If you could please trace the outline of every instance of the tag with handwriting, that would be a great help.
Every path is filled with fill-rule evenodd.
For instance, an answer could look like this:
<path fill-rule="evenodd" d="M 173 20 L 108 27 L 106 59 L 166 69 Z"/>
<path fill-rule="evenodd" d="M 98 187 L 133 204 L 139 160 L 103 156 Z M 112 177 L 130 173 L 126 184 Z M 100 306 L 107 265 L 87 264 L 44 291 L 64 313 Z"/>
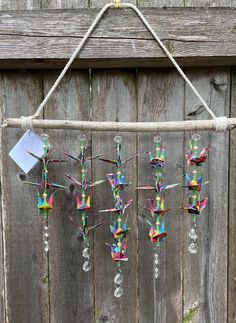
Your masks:
<path fill-rule="evenodd" d="M 39 157 L 42 157 L 44 152 L 43 151 L 43 142 L 42 137 L 41 137 L 31 130 L 27 130 L 10 152 L 9 155 L 15 162 L 26 174 L 37 164 L 38 160 L 29 154 L 28 152 L 30 152 L 34 154 Z"/>

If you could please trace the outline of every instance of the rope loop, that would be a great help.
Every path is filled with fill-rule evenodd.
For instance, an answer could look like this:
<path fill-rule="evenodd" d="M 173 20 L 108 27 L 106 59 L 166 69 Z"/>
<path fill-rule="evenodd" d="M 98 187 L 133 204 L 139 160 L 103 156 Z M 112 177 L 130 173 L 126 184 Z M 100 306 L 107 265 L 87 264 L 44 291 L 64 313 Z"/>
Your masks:
<path fill-rule="evenodd" d="M 214 118 L 215 122 L 215 131 L 218 132 L 223 132 L 227 130 L 229 125 L 228 118 L 225 116 L 221 116 L 223 117 L 216 117 Z"/>
<path fill-rule="evenodd" d="M 30 116 L 26 117 L 25 116 L 21 116 L 22 124 L 21 126 L 23 130 L 29 130 L 27 129 L 32 130 L 33 128 L 33 122 L 34 116 Z"/>

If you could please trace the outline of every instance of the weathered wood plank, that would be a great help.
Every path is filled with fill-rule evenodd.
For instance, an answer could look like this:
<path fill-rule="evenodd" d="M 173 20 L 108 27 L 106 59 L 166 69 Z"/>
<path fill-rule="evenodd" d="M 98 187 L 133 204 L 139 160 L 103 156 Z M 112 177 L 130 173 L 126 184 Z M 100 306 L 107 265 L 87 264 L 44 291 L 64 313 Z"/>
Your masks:
<path fill-rule="evenodd" d="M 190 229 L 190 218 L 188 215 L 184 216 L 184 227 L 185 235 L 183 236 L 184 246 L 184 293 L 183 297 L 184 303 L 184 312 L 193 307 L 193 304 L 198 304 L 199 308 L 192 322 L 210 323 L 227 321 L 227 245 L 228 205 L 228 133 L 223 134 L 217 133 L 201 133 L 201 142 L 203 147 L 210 146 L 211 150 L 209 154 L 209 158 L 204 169 L 204 179 L 209 179 L 210 183 L 204 190 L 204 195 L 209 197 L 209 202 L 207 208 L 198 222 L 198 235 L 199 251 L 197 255 L 191 255 L 188 251 L 189 240 L 187 234 Z M 216 114 L 220 116 L 229 114 L 229 100 L 230 78 L 229 70 L 220 68 L 216 69 L 204 69 L 200 71 L 190 70 L 187 73 L 190 78 Z M 186 107 L 185 114 L 191 113 L 197 110 L 200 106 L 199 102 L 188 88 L 186 88 Z M 208 113 L 204 112 L 196 116 L 196 118 L 207 117 Z M 187 145 L 191 135 L 186 133 L 186 150 L 188 149 Z"/>
<path fill-rule="evenodd" d="M 41 0 L 4 0 L 0 0 L 0 10 L 25 10 L 40 9 L 41 7 Z"/>
<path fill-rule="evenodd" d="M 5 281 L 4 254 L 4 249 L 3 232 L 2 211 L 2 195 L 1 193 L 0 207 L 0 321 L 4 323 L 5 323 Z M 2 129 L 0 129 L 0 169 L 3 170 L 2 157 Z M 3 122 L 3 118 L 2 114 L 3 108 L 3 96 L 0 96 L 0 108 L 1 106 L 0 113 L 0 122 Z M 1 191 L 2 193 L 3 188 L 2 187 L 2 173 L 1 176 L 1 181 L 0 179 L 1 187 Z"/>
<path fill-rule="evenodd" d="M 233 130 L 230 135 L 230 160 L 229 183 L 229 222 L 228 226 L 229 230 L 228 260 L 228 268 L 229 266 L 228 277 L 228 322 L 231 323 L 235 322 L 236 318 L 236 291 L 235 287 L 236 281 L 236 252 L 235 254 L 236 246 L 235 240 L 236 230 L 235 212 L 236 208 L 235 194 L 236 190 L 235 179 L 236 157 L 236 135 Z M 232 116 L 236 115 L 236 71 L 234 68 L 232 71 L 231 100 L 231 114 Z"/>
<path fill-rule="evenodd" d="M 6 68 L 38 67 L 53 68 L 63 65 L 70 56 L 98 12 L 98 9 L 71 10 L 3 12 L 0 15 L 0 68 Z M 144 8 L 142 12 L 164 42 L 173 55 L 182 65 L 227 64 L 235 64 L 236 52 L 235 30 L 236 22 L 235 9 L 229 8 L 174 8 L 162 9 Z M 86 44 L 73 66 L 77 67 L 148 66 L 162 66 L 171 65 L 166 57 L 134 12 L 128 9 L 109 9 L 90 39 Z"/>
<path fill-rule="evenodd" d="M 141 7 L 175 7 L 180 7 L 184 6 L 184 0 L 138 0 L 138 6 Z"/>
<path fill-rule="evenodd" d="M 88 7 L 89 0 L 41 0 L 43 9 L 71 9 L 80 8 L 84 8 Z"/>
<path fill-rule="evenodd" d="M 139 239 L 138 243 L 139 249 L 139 285 L 140 317 L 139 322 L 182 322 L 182 256 L 182 246 L 180 237 L 182 233 L 181 220 L 178 209 L 181 192 L 181 190 L 177 190 L 166 193 L 166 203 L 167 207 L 172 207 L 172 214 L 166 216 L 166 223 L 168 235 L 167 239 L 161 246 L 161 266 L 160 275 L 157 281 L 153 277 L 153 245 L 149 240 L 148 233 L 149 227 L 140 215 L 145 213 L 144 208 L 146 204 L 146 199 L 155 197 L 151 191 L 145 194 L 142 192 L 139 193 Z M 183 81 L 175 71 L 145 70 L 140 70 L 138 78 L 138 120 L 143 121 L 156 120 L 161 121 L 177 119 L 181 121 L 183 117 L 184 97 L 184 86 Z M 166 134 L 162 133 L 163 140 L 167 143 L 167 160 L 164 175 L 164 184 L 179 182 L 182 176 L 183 140 L 183 133 L 177 134 L 178 133 Z M 138 174 L 139 186 L 148 185 L 154 181 L 153 175 L 151 170 L 148 166 L 148 162 L 147 158 L 139 158 L 139 170 Z M 139 151 L 145 151 L 154 150 L 153 135 L 143 133 L 139 135 Z"/>
<path fill-rule="evenodd" d="M 8 153 L 25 131 L 19 130 L 3 131 L 3 150 L 2 163 L 4 167 L 2 171 L 2 180 L 3 194 L 2 201 L 5 255 L 6 297 L 6 312 L 7 322 L 48 322 L 48 290 L 46 281 L 47 271 L 46 260 L 42 251 L 42 239 L 40 229 L 40 222 L 37 212 L 37 202 L 36 191 L 32 186 L 24 185 L 20 182 L 17 173 L 19 169 L 9 157 Z M 3 115 L 8 115 L 10 111 L 14 111 L 19 116 L 27 114 L 31 114 L 42 98 L 41 78 L 41 74 L 37 73 L 19 73 L 7 72 L 1 75 L 0 86 Z M 37 166 L 26 178 L 36 180 L 40 179 L 40 170 Z"/>
<path fill-rule="evenodd" d="M 69 193 L 58 191 L 55 197 L 55 207 L 53 214 L 50 218 L 51 228 L 51 251 L 49 255 L 50 306 L 50 312 L 51 322 L 87 322 L 92 323 L 94 317 L 93 272 L 85 273 L 82 270 L 82 243 L 78 239 L 78 232 L 71 222 L 69 216 L 73 217 L 79 221 L 78 214 L 73 196 Z M 89 120 L 89 75 L 88 71 L 80 72 L 74 71 L 68 73 L 65 77 L 48 104 L 45 113 L 45 117 L 51 118 L 55 116 L 65 119 L 69 117 L 73 119 Z M 63 157 L 63 151 L 70 152 L 76 154 L 79 148 L 78 133 L 70 131 L 56 130 L 48 131 L 53 148 L 52 154 L 57 157 Z M 75 177 L 79 177 L 79 165 L 72 162 L 65 163 L 67 164 L 57 165 L 50 169 L 50 177 L 52 181 L 61 183 L 64 185 L 70 184 L 64 175 L 65 171 Z M 44 74 L 44 88 L 46 94 L 57 77 L 58 72 Z"/>
<path fill-rule="evenodd" d="M 189 7 L 235 7 L 236 5 L 236 4 L 235 0 L 197 0 L 199 1 L 193 0 L 183 0 L 184 4 L 184 6 Z"/>
<path fill-rule="evenodd" d="M 99 214 L 98 211 L 113 206 L 112 194 L 110 185 L 106 182 L 100 190 L 96 190 L 94 196 L 95 214 L 99 223 L 102 219 L 106 222 L 102 228 L 95 232 L 94 244 L 95 266 L 95 316 L 96 322 L 138 322 L 137 267 L 137 235 L 136 202 L 128 210 L 129 217 L 128 221 L 131 232 L 128 236 L 128 255 L 129 261 L 122 266 L 124 278 L 124 294 L 121 299 L 116 299 L 113 295 L 115 287 L 113 280 L 114 276 L 117 271 L 117 265 L 112 262 L 109 248 L 104 243 L 112 243 L 112 238 L 110 232 L 109 226 L 113 221 L 113 214 Z M 135 71 L 125 72 L 121 70 L 113 71 L 106 70 L 102 71 L 97 71 L 92 73 L 92 120 L 105 120 L 136 121 L 136 94 Z M 116 152 L 113 138 L 116 133 L 110 132 L 101 134 L 96 132 L 92 134 L 93 154 L 102 153 L 105 158 L 109 158 L 114 156 Z M 136 148 L 136 134 L 130 134 L 122 133 L 123 141 L 122 155 L 124 159 L 135 154 Z M 101 162 L 94 170 L 94 178 L 101 178 L 110 173 L 115 172 L 114 167 Z M 127 181 L 136 181 L 136 160 L 128 164 L 126 170 Z M 124 201 L 135 197 L 135 186 L 126 188 Z"/>
<path fill-rule="evenodd" d="M 111 3 L 115 1 L 98 0 L 90 0 L 90 7 L 93 8 L 100 8 L 107 4 L 107 3 Z M 137 4 L 136 2 L 138 1 L 134 0 L 122 0 L 122 3 L 131 3 L 136 5 Z"/>

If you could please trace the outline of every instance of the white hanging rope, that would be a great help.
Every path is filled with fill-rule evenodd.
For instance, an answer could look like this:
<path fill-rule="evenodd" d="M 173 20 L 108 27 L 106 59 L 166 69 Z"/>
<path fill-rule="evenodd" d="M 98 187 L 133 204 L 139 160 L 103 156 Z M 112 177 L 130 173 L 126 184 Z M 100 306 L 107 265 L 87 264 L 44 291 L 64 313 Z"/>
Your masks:
<path fill-rule="evenodd" d="M 68 70 L 83 46 L 108 8 L 113 7 L 119 8 L 124 7 L 132 9 L 139 17 L 149 31 L 155 39 L 166 55 L 170 60 L 183 78 L 201 102 L 206 110 L 211 116 L 215 121 L 215 131 L 226 131 L 229 125 L 227 117 L 216 117 L 215 115 L 208 105 L 188 78 L 173 57 L 166 47 L 150 25 L 141 12 L 135 5 L 128 3 L 121 3 L 121 0 L 115 0 L 115 2 L 113 3 L 106 4 L 100 11 L 72 55 L 60 74 L 44 99 L 38 108 L 34 115 L 26 117 L 24 116 L 21 117 L 22 121 L 22 127 L 32 129 L 33 125 L 33 119 L 38 118 L 41 114 L 44 107 L 53 93 Z M 3 126 L 7 126 L 7 119 L 3 125 Z"/>

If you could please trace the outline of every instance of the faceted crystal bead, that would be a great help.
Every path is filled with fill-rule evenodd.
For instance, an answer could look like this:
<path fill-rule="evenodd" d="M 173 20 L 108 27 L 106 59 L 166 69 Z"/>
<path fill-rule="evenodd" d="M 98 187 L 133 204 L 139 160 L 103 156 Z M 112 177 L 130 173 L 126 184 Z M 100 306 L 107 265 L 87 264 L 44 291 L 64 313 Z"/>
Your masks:
<path fill-rule="evenodd" d="M 82 256 L 85 258 L 89 258 L 90 256 L 90 250 L 87 246 L 87 248 L 83 249 Z"/>
<path fill-rule="evenodd" d="M 194 241 L 197 240 L 198 237 L 196 232 L 195 228 L 191 228 L 188 234 L 190 238 L 194 240 Z"/>
<path fill-rule="evenodd" d="M 123 277 L 121 273 L 119 272 L 115 275 L 114 279 L 114 283 L 118 285 L 122 283 L 123 279 Z"/>
<path fill-rule="evenodd" d="M 83 271 L 87 272 L 91 270 L 91 265 L 90 261 L 85 261 L 82 267 Z"/>
<path fill-rule="evenodd" d="M 159 270 L 156 266 L 154 269 L 154 275 L 155 279 L 157 279 L 159 275 Z"/>
<path fill-rule="evenodd" d="M 123 288 L 121 287 L 117 287 L 114 292 L 114 296 L 117 298 L 120 298 L 123 294 Z"/>
<path fill-rule="evenodd" d="M 189 252 L 192 254 L 196 254 L 198 251 L 198 247 L 197 243 L 194 243 L 194 242 L 190 244 L 188 248 Z"/>

